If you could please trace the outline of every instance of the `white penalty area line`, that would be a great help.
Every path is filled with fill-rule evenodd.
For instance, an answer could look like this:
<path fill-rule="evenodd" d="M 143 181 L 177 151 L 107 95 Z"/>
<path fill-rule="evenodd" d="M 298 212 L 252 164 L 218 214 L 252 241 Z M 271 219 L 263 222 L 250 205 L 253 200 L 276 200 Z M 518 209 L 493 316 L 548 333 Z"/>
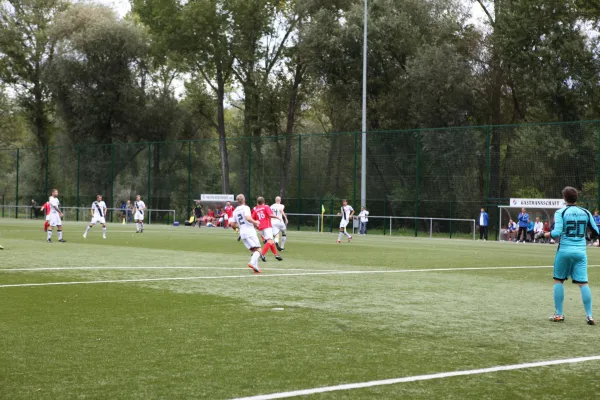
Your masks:
<path fill-rule="evenodd" d="M 350 275 L 394 274 L 403 273 L 445 272 L 474 271 L 501 270 L 536 269 L 545 269 L 552 268 L 552 266 L 511 266 L 507 267 L 484 267 L 450 268 L 414 269 L 392 270 L 373 270 L 369 271 L 361 270 L 331 271 L 292 273 L 249 275 L 207 276 L 179 277 L 145 278 L 113 280 L 101 280 L 58 282 L 11 284 L 0 285 L 0 288 L 49 286 L 68 285 L 100 284 L 113 283 L 139 283 L 148 282 L 171 281 L 205 280 L 228 279 L 259 279 L 281 277 L 323 276 Z"/>
<path fill-rule="evenodd" d="M 356 383 L 293 391 L 254 396 L 234 399 L 235 400 L 269 400 L 311 395 L 315 394 L 331 392 L 366 388 L 378 386 L 392 385 L 402 383 L 414 382 L 462 376 L 478 375 L 497 372 L 527 369 L 557 365 L 568 364 L 572 364 L 600 360 L 600 356 L 585 357 L 546 361 L 518 364 L 479 369 L 448 372 L 399 378 Z"/>

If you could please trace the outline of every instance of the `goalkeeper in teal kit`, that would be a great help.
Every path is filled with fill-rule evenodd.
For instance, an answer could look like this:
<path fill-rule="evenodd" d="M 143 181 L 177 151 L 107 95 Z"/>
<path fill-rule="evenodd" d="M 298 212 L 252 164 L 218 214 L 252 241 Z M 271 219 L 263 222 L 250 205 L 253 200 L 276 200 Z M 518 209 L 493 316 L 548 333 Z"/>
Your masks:
<path fill-rule="evenodd" d="M 549 319 L 554 322 L 562 322 L 566 319 L 563 313 L 564 291 L 563 282 L 569 278 L 580 287 L 583 304 L 587 315 L 587 323 L 594 326 L 596 322 L 592 316 L 592 295 L 588 284 L 586 239 L 588 228 L 591 232 L 592 239 L 597 238 L 600 233 L 592 215 L 589 211 L 576 205 L 578 194 L 577 189 L 570 187 L 565 187 L 562 192 L 566 205 L 555 213 L 555 226 L 553 231 L 538 235 L 561 240 L 555 257 L 554 268 L 554 298 L 556 313 Z"/>

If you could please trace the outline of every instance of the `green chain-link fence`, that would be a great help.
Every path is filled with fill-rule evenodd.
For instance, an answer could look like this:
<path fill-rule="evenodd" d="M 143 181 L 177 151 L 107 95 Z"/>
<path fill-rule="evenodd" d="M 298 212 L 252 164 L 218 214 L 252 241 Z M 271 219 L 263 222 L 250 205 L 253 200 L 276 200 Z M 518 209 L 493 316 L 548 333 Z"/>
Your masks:
<path fill-rule="evenodd" d="M 493 226 L 497 228 L 497 206 L 507 203 L 509 197 L 541 197 L 558 198 L 564 185 L 573 185 L 582 191 L 584 205 L 593 209 L 600 206 L 600 121 L 469 127 L 376 132 L 369 132 L 367 147 L 367 207 L 372 215 L 476 219 L 480 206 L 487 207 Z M 103 194 L 109 207 L 118 207 L 139 192 L 152 209 L 175 209 L 180 219 L 187 216 L 201 193 L 221 193 L 221 173 L 218 139 L 147 143 L 120 143 L 66 147 L 0 149 L 0 191 L 2 216 L 9 206 L 27 206 L 33 198 L 42 204 L 52 187 L 59 187 L 62 204 L 75 207 L 88 207 L 98 193 Z M 262 195 L 270 199 L 282 194 L 289 213 L 320 214 L 322 205 L 328 213 L 336 213 L 342 198 L 347 198 L 357 210 L 360 206 L 360 132 L 228 139 L 230 193 L 244 193 L 251 198 Z M 425 229 L 421 220 L 402 222 L 398 228 L 412 230 L 417 233 Z M 435 222 L 437 231 L 452 232 L 452 221 Z M 296 217 L 293 222 L 299 228 L 305 224 L 314 224 L 314 218 Z M 372 220 L 371 229 L 385 229 L 385 223 Z M 453 228 L 458 232 L 471 229 L 466 225 Z M 333 228 L 333 222 L 325 221 L 325 227 Z"/>

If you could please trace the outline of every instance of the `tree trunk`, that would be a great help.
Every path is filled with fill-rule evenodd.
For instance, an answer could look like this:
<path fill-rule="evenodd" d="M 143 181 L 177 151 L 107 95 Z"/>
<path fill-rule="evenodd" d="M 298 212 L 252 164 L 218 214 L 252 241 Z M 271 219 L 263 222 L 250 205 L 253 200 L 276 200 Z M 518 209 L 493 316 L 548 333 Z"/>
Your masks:
<path fill-rule="evenodd" d="M 299 88 L 302 82 L 304 74 L 304 69 L 302 63 L 297 63 L 294 79 L 289 98 L 288 109 L 287 116 L 285 150 L 282 162 L 282 169 L 280 179 L 280 196 L 283 200 L 286 196 L 286 187 L 288 182 L 289 170 L 290 166 L 292 145 L 291 136 L 293 133 L 295 123 L 299 93 Z M 278 142 L 278 147 L 280 154 L 279 144 Z M 297 168 L 301 168 L 300 164 Z"/>
<path fill-rule="evenodd" d="M 225 95 L 225 85 L 223 72 L 219 69 L 217 72 L 217 93 L 218 101 L 217 120 L 219 140 L 219 146 L 222 181 L 222 194 L 228 194 L 230 190 L 229 173 L 229 162 L 226 138 L 225 117 L 224 101 Z"/>
<path fill-rule="evenodd" d="M 46 131 L 46 119 L 42 88 L 40 83 L 37 79 L 34 83 L 33 91 L 34 95 L 34 102 L 31 106 L 31 117 L 34 129 L 34 133 L 38 143 L 40 159 L 40 175 L 42 178 L 42 183 L 40 184 L 39 191 L 47 191 L 50 189 L 45 187 L 45 177 L 47 173 L 48 164 L 49 160 L 47 158 L 46 149 L 49 144 L 49 142 Z M 48 192 L 43 194 L 47 196 Z"/>

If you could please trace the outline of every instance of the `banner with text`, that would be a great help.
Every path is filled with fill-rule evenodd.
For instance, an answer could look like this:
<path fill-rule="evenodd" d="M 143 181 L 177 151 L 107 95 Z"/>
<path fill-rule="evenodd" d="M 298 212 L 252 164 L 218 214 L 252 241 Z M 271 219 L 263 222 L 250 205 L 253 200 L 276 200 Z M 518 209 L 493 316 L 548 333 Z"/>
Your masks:
<path fill-rule="evenodd" d="M 230 194 L 201 194 L 201 201 L 212 202 L 224 202 L 229 201 L 233 202 L 234 200 L 234 195 Z"/>
<path fill-rule="evenodd" d="M 558 209 L 564 207 L 565 203 L 563 199 L 539 199 L 517 198 L 510 198 L 510 207 L 527 208 L 541 208 Z"/>

